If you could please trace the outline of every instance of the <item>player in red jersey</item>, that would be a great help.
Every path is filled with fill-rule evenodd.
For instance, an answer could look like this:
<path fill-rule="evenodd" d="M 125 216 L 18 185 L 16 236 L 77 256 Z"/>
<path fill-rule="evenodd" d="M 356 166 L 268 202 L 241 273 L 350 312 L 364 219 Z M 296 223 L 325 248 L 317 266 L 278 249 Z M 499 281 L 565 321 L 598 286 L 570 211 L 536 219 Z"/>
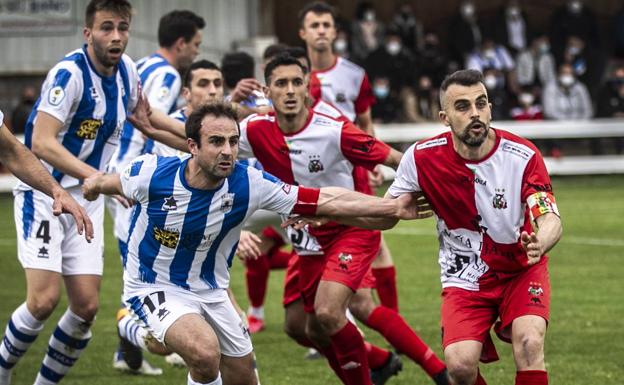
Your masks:
<path fill-rule="evenodd" d="M 386 196 L 399 197 L 407 193 L 422 192 L 436 215 L 440 242 L 439 258 L 443 290 L 441 311 L 444 353 L 452 384 L 486 384 L 478 369 L 479 360 L 486 362 L 498 359 L 489 331 L 493 326 L 500 339 L 511 343 L 517 370 L 515 385 L 548 385 L 544 359 L 544 340 L 549 316 L 550 288 L 546 253 L 558 242 L 562 233 L 562 227 L 549 176 L 540 153 L 532 143 L 508 132 L 490 127 L 491 109 L 481 73 L 473 70 L 461 70 L 447 77 L 441 87 L 441 119 L 452 131 L 412 145 L 403 158 L 394 182 Z M 388 228 L 396 224 L 394 220 L 364 220 L 347 222 L 369 228 Z"/>
<path fill-rule="evenodd" d="M 374 131 L 371 113 L 371 107 L 375 100 L 365 70 L 359 66 L 334 54 L 332 50 L 332 45 L 336 35 L 334 11 L 332 7 L 323 2 L 316 2 L 306 5 L 300 12 L 300 38 L 305 41 L 309 58 L 311 63 L 310 90 L 311 97 L 315 100 L 323 100 L 335 106 L 343 115 L 356 124 L 369 135 L 374 136 Z M 373 265 L 373 271 L 376 281 L 377 292 L 382 304 L 398 312 L 398 298 L 396 286 L 396 272 L 390 252 L 382 238 L 381 250 Z M 363 186 L 369 190 L 362 190 L 371 194 L 373 190 L 367 187 L 369 174 L 365 169 L 359 168 L 357 172 Z M 378 169 L 372 175 L 372 183 L 379 186 L 382 182 L 382 175 Z"/>

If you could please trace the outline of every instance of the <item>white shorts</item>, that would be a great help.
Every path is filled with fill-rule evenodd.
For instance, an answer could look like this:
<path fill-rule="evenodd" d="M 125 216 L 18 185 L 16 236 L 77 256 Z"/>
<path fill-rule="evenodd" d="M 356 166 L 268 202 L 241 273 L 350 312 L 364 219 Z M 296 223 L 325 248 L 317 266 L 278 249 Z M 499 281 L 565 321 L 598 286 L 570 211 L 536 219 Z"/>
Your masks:
<path fill-rule="evenodd" d="M 140 321 L 160 343 L 165 344 L 165 336 L 167 331 L 178 319 L 187 314 L 198 314 L 207 321 L 214 331 L 219 341 L 221 354 L 231 357 L 243 357 L 252 352 L 253 348 L 248 330 L 234 308 L 225 291 L 221 301 L 211 302 L 203 300 L 195 294 L 187 293 L 167 287 L 156 285 L 147 289 L 135 291 L 128 293 L 124 292 L 125 303 Z"/>
<path fill-rule="evenodd" d="M 74 275 L 87 274 L 102 275 L 103 269 L 103 254 L 104 250 L 103 239 L 104 201 L 103 196 L 92 202 L 86 201 L 82 196 L 80 187 L 75 187 L 68 190 L 77 202 L 84 207 L 93 224 L 94 230 L 94 238 L 90 243 L 85 240 L 84 234 L 78 234 L 75 221 L 71 215 L 63 214 L 57 217 L 52 214 L 53 199 L 38 190 L 16 191 L 14 198 L 14 214 L 17 234 L 18 258 L 23 268 L 46 270 L 57 272 L 63 275 Z"/>

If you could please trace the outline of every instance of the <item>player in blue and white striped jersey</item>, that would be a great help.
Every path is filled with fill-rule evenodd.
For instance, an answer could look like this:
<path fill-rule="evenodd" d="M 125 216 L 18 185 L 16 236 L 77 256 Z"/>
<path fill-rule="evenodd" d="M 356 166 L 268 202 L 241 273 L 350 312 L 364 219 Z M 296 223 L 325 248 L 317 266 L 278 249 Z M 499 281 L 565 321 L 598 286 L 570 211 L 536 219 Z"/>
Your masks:
<path fill-rule="evenodd" d="M 339 211 L 341 216 L 398 216 L 403 209 L 398 202 L 368 196 L 338 188 L 313 189 L 285 184 L 270 175 L 234 162 L 238 152 L 239 131 L 235 112 L 225 104 L 208 104 L 193 112 L 187 121 L 186 128 L 190 157 L 160 157 L 148 154 L 134 160 L 121 174 L 97 175 L 85 180 L 83 191 L 87 200 L 96 199 L 99 193 L 122 194 L 138 203 L 133 213 L 124 278 L 124 297 L 158 341 L 183 357 L 189 367 L 188 384 L 255 384 L 251 340 L 225 292 L 229 284 L 229 270 L 244 221 L 258 209 L 267 209 L 283 214 L 328 215 Z M 136 119 L 147 118 L 146 114 L 137 110 Z"/>
<path fill-rule="evenodd" d="M 9 342 L 11 356 L 0 361 L 0 366 L 7 370 L 11 368 L 42 329 L 44 323 L 59 301 L 61 287 L 64 282 L 68 294 L 69 306 L 49 341 L 48 349 L 35 383 L 48 385 L 59 382 L 75 362 L 91 337 L 90 326 L 97 312 L 100 281 L 103 267 L 103 223 L 104 203 L 103 198 L 93 202 L 85 201 L 80 192 L 80 181 L 106 167 L 117 145 L 127 114 L 135 108 L 139 91 L 139 80 L 135 64 L 124 52 L 128 42 L 132 8 L 128 0 L 92 0 L 86 7 L 84 35 L 86 42 L 84 47 L 70 53 L 49 71 L 26 128 L 25 141 L 61 185 L 85 208 L 93 223 L 95 237 L 90 243 L 77 233 L 72 218 L 54 216 L 51 198 L 22 182 L 16 187 L 14 205 L 18 243 L 18 257 L 26 272 L 27 297 L 25 306 L 21 306 L 12 314 L 5 340 Z"/>

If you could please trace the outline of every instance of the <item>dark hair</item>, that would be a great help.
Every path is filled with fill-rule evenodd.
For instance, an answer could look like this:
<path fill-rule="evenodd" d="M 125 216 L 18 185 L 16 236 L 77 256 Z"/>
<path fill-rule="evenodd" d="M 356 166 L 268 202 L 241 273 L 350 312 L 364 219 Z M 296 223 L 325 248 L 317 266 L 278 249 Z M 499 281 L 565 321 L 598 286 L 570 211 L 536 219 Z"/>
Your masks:
<path fill-rule="evenodd" d="M 263 53 L 262 59 L 265 61 L 273 58 L 279 54 L 287 51 L 289 47 L 285 44 L 281 43 L 275 43 L 277 44 L 272 44 L 267 47 L 266 48 Z"/>
<path fill-rule="evenodd" d="M 241 79 L 254 77 L 254 70 L 255 64 L 252 56 L 244 52 L 232 52 L 224 55 L 221 62 L 221 66 L 225 84 L 228 88 L 232 89 L 236 87 L 236 85 Z"/>
<path fill-rule="evenodd" d="M 454 84 L 458 84 L 464 86 L 470 86 L 474 85 L 478 83 L 483 83 L 483 76 L 481 72 L 477 70 L 471 69 L 465 69 L 463 70 L 459 70 L 451 74 L 446 76 L 441 85 L 441 91 L 446 91 L 450 85 Z"/>
<path fill-rule="evenodd" d="M 201 147 L 200 136 L 200 130 L 202 126 L 202 121 L 206 115 L 210 115 L 216 118 L 226 118 L 234 121 L 238 130 L 240 131 L 238 123 L 238 115 L 230 103 L 220 102 L 214 102 L 212 103 L 204 104 L 192 112 L 185 123 L 185 134 L 188 139 L 192 139 L 197 143 L 198 147 Z"/>
<path fill-rule="evenodd" d="M 272 60 L 266 65 L 264 75 L 267 86 L 270 84 L 270 78 L 272 74 L 275 69 L 281 66 L 295 65 L 300 68 L 305 75 L 306 71 L 304 67 L 298 59 L 286 53 L 285 54 L 281 54 L 276 57 Z"/>
<path fill-rule="evenodd" d="M 96 12 L 101 11 L 109 11 L 115 14 L 131 19 L 132 13 L 132 7 L 130 3 L 126 0 L 91 0 L 86 9 L 85 14 L 85 25 L 90 28 L 94 25 L 93 24 Z"/>
<path fill-rule="evenodd" d="M 159 22 L 158 33 L 158 42 L 161 47 L 171 47 L 181 36 L 185 42 L 189 42 L 194 37 L 197 32 L 205 27 L 205 22 L 202 17 L 189 10 L 174 10 L 162 16 Z"/>
<path fill-rule="evenodd" d="M 303 23 L 306 15 L 310 12 L 320 15 L 325 14 L 330 14 L 333 20 L 336 21 L 336 13 L 334 8 L 328 4 L 322 1 L 317 1 L 307 4 L 300 10 L 298 15 L 300 26 L 303 27 Z"/>
<path fill-rule="evenodd" d="M 192 80 L 193 76 L 192 72 L 197 69 L 202 69 L 215 70 L 221 72 L 221 69 L 214 63 L 207 60 L 203 59 L 194 62 L 191 64 L 185 73 L 184 77 L 184 81 L 183 85 L 186 87 L 189 87 Z"/>
<path fill-rule="evenodd" d="M 297 59 L 299 59 L 303 58 L 306 60 L 307 64 L 307 69 L 308 70 L 304 69 L 304 73 L 310 72 L 309 71 L 311 67 L 311 63 L 306 51 L 303 47 L 295 46 L 294 47 L 290 47 L 286 50 L 287 54 Z"/>

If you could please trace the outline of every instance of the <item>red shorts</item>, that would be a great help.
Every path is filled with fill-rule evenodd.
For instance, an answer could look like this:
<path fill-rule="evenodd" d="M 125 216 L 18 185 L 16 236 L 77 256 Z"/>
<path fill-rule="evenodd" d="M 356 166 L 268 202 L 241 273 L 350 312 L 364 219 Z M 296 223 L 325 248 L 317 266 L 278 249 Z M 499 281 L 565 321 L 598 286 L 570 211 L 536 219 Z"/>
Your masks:
<path fill-rule="evenodd" d="M 465 340 L 475 340 L 484 343 L 481 361 L 486 362 L 494 361 L 498 358 L 489 333 L 492 326 L 496 323 L 495 330 L 500 339 L 507 342 L 511 342 L 511 324 L 515 318 L 526 315 L 537 315 L 549 321 L 550 295 L 551 291 L 546 257 L 541 262 L 516 275 L 504 279 L 496 280 L 486 286 L 481 286 L 480 291 L 471 291 L 454 287 L 445 288 L 442 292 L 442 303 L 441 312 L 443 348 L 453 343 Z"/>
<path fill-rule="evenodd" d="M 314 300 L 320 280 L 336 282 L 343 284 L 355 292 L 361 285 L 368 272 L 372 279 L 370 267 L 379 251 L 381 235 L 379 231 L 366 230 L 350 227 L 336 234 L 332 241 L 323 245 L 324 256 L 300 256 L 299 283 L 304 302 L 304 310 L 310 313 L 314 311 Z M 371 283 L 369 279 L 365 282 L 374 288 L 374 277 Z"/>
<path fill-rule="evenodd" d="M 300 257 L 293 250 L 287 267 L 284 281 L 283 306 L 285 307 L 296 301 L 301 298 L 301 292 L 299 286 L 299 277 Z"/>

